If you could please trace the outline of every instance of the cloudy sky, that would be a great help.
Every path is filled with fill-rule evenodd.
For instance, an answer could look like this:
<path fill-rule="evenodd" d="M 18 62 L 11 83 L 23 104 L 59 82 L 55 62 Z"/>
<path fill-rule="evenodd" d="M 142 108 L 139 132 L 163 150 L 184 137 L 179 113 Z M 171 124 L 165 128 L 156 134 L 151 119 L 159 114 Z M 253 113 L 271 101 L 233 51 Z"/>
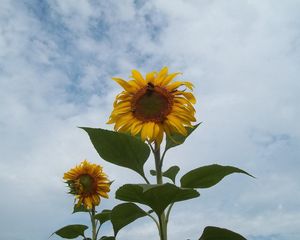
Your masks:
<path fill-rule="evenodd" d="M 113 200 L 114 190 L 126 182 L 136 183 L 142 180 L 133 173 L 105 162 L 98 157 L 87 136 L 78 126 L 112 128 L 105 124 L 111 110 L 114 97 L 121 89 L 111 80 L 112 76 L 128 77 L 133 67 L 144 73 L 169 65 L 170 71 L 180 71 L 184 73 L 182 78 L 194 82 L 197 101 L 197 120 L 204 122 L 189 139 L 186 145 L 170 151 L 167 156 L 166 167 L 176 164 L 182 167 L 181 174 L 200 165 L 216 163 L 237 166 L 255 175 L 256 179 L 240 175 L 232 175 L 213 188 L 202 191 L 199 199 L 175 205 L 170 224 L 170 239 L 198 239 L 204 227 L 210 225 L 228 228 L 243 234 L 250 240 L 297 240 L 300 234 L 300 129 L 299 125 L 300 111 L 298 104 L 300 100 L 300 1 L 258 0 L 195 0 L 151 1 L 135 0 L 114 1 L 62 0 L 0 0 L 0 117 L 1 151 L 0 172 L 0 225 L 1 239 L 18 240 L 34 240 L 47 239 L 53 231 L 69 223 L 88 223 L 87 217 L 81 214 L 71 215 L 73 198 L 66 191 L 62 178 L 64 172 L 86 158 L 93 162 L 102 164 L 107 173 L 114 182 L 110 201 L 104 200 L 100 208 L 110 208 L 119 202 Z M 150 219 L 142 219 L 130 225 L 119 233 L 119 240 L 157 239 L 155 226 Z M 112 233 L 108 224 L 102 234 Z M 150 161 L 146 167 L 151 168 Z"/>

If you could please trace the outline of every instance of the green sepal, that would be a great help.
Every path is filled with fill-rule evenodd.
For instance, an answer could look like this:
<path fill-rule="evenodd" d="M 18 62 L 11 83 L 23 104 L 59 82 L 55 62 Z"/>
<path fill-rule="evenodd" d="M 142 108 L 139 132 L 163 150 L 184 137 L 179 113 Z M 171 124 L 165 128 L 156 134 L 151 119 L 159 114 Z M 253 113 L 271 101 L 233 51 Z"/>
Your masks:
<path fill-rule="evenodd" d="M 123 203 L 116 206 L 112 209 L 111 216 L 111 221 L 113 226 L 115 237 L 119 231 L 120 230 L 127 225 L 142 217 L 147 216 L 147 213 L 142 209 L 135 204 L 133 203 Z"/>
<path fill-rule="evenodd" d="M 75 204 L 73 210 L 72 214 L 79 212 L 89 212 L 89 210 L 87 208 L 86 209 L 82 203 L 81 205 Z"/>
<path fill-rule="evenodd" d="M 164 210 L 172 203 L 186 200 L 198 197 L 200 194 L 196 190 L 192 189 L 186 189 L 178 187 L 176 185 L 168 183 L 163 184 L 126 184 L 119 188 L 116 192 L 116 198 L 120 200 L 134 202 L 144 204 L 150 207 L 157 215 L 161 215 Z"/>
<path fill-rule="evenodd" d="M 181 187 L 186 188 L 207 188 L 211 187 L 215 185 L 219 182 L 226 176 L 235 173 L 242 173 L 247 175 L 253 177 L 253 176 L 243 170 L 240 169 L 235 167 L 229 166 L 224 166 L 216 164 L 212 164 L 214 165 L 210 165 L 197 168 L 187 173 L 183 176 L 182 177 L 180 181 L 181 183 Z"/>
<path fill-rule="evenodd" d="M 69 180 L 65 182 L 68 186 L 69 188 L 69 192 L 67 193 L 74 195 L 78 194 L 77 193 L 76 188 L 74 184 L 74 181 L 73 180 Z"/>
<path fill-rule="evenodd" d="M 96 214 L 94 217 L 95 219 L 99 220 L 99 221 L 101 225 L 110 220 L 111 220 L 111 210 L 105 209 L 100 213 Z"/>
<path fill-rule="evenodd" d="M 137 138 L 126 134 L 107 130 L 82 127 L 82 129 L 86 131 L 90 137 L 91 141 L 94 146 L 100 157 L 109 162 L 123 167 L 128 168 L 138 173 L 144 178 L 145 176 L 143 167 L 149 156 L 150 152 L 149 146 Z"/>
<path fill-rule="evenodd" d="M 199 240 L 246 240 L 246 238 L 245 238 L 239 234 L 227 229 L 215 227 L 213 226 L 207 226 L 204 230 Z"/>
<path fill-rule="evenodd" d="M 79 224 L 75 224 L 73 225 L 68 225 L 54 232 L 52 235 L 55 234 L 63 238 L 68 239 L 72 239 L 76 238 L 80 236 L 83 236 L 84 238 L 84 232 L 87 228 L 88 230 L 88 226 Z"/>
<path fill-rule="evenodd" d="M 184 143 L 187 138 L 201 123 L 201 122 L 191 127 L 186 127 L 187 133 L 187 135 L 185 136 L 178 133 L 173 133 L 166 137 L 166 142 L 165 151 L 173 147 L 175 147 Z"/>

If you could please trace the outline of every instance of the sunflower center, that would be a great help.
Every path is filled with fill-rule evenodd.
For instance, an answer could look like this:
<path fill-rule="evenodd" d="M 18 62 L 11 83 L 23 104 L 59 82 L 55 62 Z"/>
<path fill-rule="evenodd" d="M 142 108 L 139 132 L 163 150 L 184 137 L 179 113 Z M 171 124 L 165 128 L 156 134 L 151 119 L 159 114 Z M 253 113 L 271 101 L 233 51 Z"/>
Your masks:
<path fill-rule="evenodd" d="M 91 176 L 87 174 L 84 174 L 79 177 L 79 181 L 82 187 L 84 193 L 91 193 L 93 192 L 94 180 Z"/>
<path fill-rule="evenodd" d="M 154 122 L 161 122 L 165 120 L 165 118 L 171 111 L 173 103 L 173 97 L 166 89 L 156 86 L 151 85 L 153 84 L 148 84 L 148 86 L 143 88 L 137 92 L 133 98 L 131 103 L 133 115 L 138 119 L 145 122 L 151 121 Z"/>

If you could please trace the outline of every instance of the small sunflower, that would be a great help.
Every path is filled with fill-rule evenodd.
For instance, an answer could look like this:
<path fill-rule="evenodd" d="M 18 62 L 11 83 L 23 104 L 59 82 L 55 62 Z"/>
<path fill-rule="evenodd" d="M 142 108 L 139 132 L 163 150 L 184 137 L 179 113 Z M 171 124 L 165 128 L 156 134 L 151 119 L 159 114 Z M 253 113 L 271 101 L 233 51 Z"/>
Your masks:
<path fill-rule="evenodd" d="M 120 78 L 112 78 L 125 89 L 117 95 L 114 104 L 114 108 L 109 119 L 108 124 L 114 124 L 115 131 L 129 133 L 134 136 L 140 134 L 142 141 L 147 140 L 151 142 L 156 141 L 159 145 L 163 138 L 165 132 L 168 136 L 172 133 L 178 133 L 183 135 L 187 135 L 186 127 L 192 127 L 191 122 L 195 122 L 195 110 L 193 106 L 196 102 L 194 95 L 186 89 L 193 91 L 193 87 L 192 83 L 184 81 L 172 81 L 179 73 L 168 74 L 168 68 L 164 67 L 158 72 L 153 72 L 147 73 L 145 79 L 138 70 L 132 70 L 132 75 L 130 80 L 126 81 Z"/>
<path fill-rule="evenodd" d="M 106 175 L 103 171 L 101 166 L 99 165 L 89 163 L 86 159 L 79 165 L 65 173 L 63 179 L 67 181 L 67 183 L 70 188 L 70 193 L 74 195 L 78 202 L 77 203 L 78 206 L 83 205 L 85 208 L 90 209 L 100 204 L 100 197 L 108 198 L 108 193 L 110 190 L 110 183 Z"/>

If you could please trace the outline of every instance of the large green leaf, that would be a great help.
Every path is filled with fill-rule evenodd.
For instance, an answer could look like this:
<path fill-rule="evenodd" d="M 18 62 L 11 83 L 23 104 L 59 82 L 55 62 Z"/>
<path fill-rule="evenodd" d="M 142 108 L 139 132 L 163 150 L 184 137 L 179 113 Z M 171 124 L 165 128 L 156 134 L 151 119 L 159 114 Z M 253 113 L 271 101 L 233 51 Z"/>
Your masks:
<path fill-rule="evenodd" d="M 233 173 L 242 173 L 250 176 L 253 177 L 253 176 L 246 172 L 238 168 L 230 166 L 223 166 L 215 164 L 214 164 L 212 165 L 211 165 L 200 167 L 189 172 L 182 176 L 181 180 L 181 186 L 185 188 L 207 188 L 211 187 L 215 185 L 223 179 L 224 177 Z"/>
<path fill-rule="evenodd" d="M 112 210 L 111 216 L 111 220 L 113 227 L 115 236 L 116 236 L 120 229 L 134 221 L 139 218 L 143 217 L 147 215 L 147 213 L 135 204 L 133 203 L 122 203 L 122 204 L 115 206 Z"/>
<path fill-rule="evenodd" d="M 109 221 L 111 218 L 111 210 L 108 210 L 106 209 L 104 210 L 100 213 L 99 213 L 94 216 L 95 219 L 99 220 L 101 225 L 107 221 Z"/>
<path fill-rule="evenodd" d="M 173 184 L 167 183 L 165 184 L 150 185 L 148 184 L 126 184 L 119 188 L 116 192 L 116 198 L 125 201 L 129 201 L 144 204 L 152 208 L 159 216 L 166 209 L 168 205 L 172 203 L 186 200 L 198 197 L 200 194 L 196 190 L 192 189 L 185 189 L 178 187 Z"/>
<path fill-rule="evenodd" d="M 126 134 L 102 129 L 86 128 L 82 128 L 87 132 L 96 150 L 101 157 L 105 160 L 111 163 L 124 167 L 131 169 L 139 174 L 144 177 L 144 172 L 143 167 L 150 154 L 150 149 L 148 145 L 136 138 L 132 136 Z"/>
<path fill-rule="evenodd" d="M 69 225 L 64 227 L 60 229 L 53 233 L 63 238 L 69 239 L 73 239 L 79 237 L 79 236 L 83 236 L 84 238 L 84 231 L 89 228 L 88 227 L 84 225 L 77 224 L 73 225 Z"/>
<path fill-rule="evenodd" d="M 188 133 L 187 136 L 182 135 L 178 133 L 173 133 L 169 136 L 166 137 L 166 145 L 165 150 L 167 150 L 173 147 L 175 147 L 184 143 L 186 139 L 201 123 L 199 123 L 197 124 L 191 128 L 192 127 L 188 127 L 186 128 Z"/>
<path fill-rule="evenodd" d="M 229 230 L 228 229 L 220 228 L 212 226 L 209 226 L 205 228 L 199 240 L 246 240 L 246 238 L 245 238 L 239 234 Z"/>

